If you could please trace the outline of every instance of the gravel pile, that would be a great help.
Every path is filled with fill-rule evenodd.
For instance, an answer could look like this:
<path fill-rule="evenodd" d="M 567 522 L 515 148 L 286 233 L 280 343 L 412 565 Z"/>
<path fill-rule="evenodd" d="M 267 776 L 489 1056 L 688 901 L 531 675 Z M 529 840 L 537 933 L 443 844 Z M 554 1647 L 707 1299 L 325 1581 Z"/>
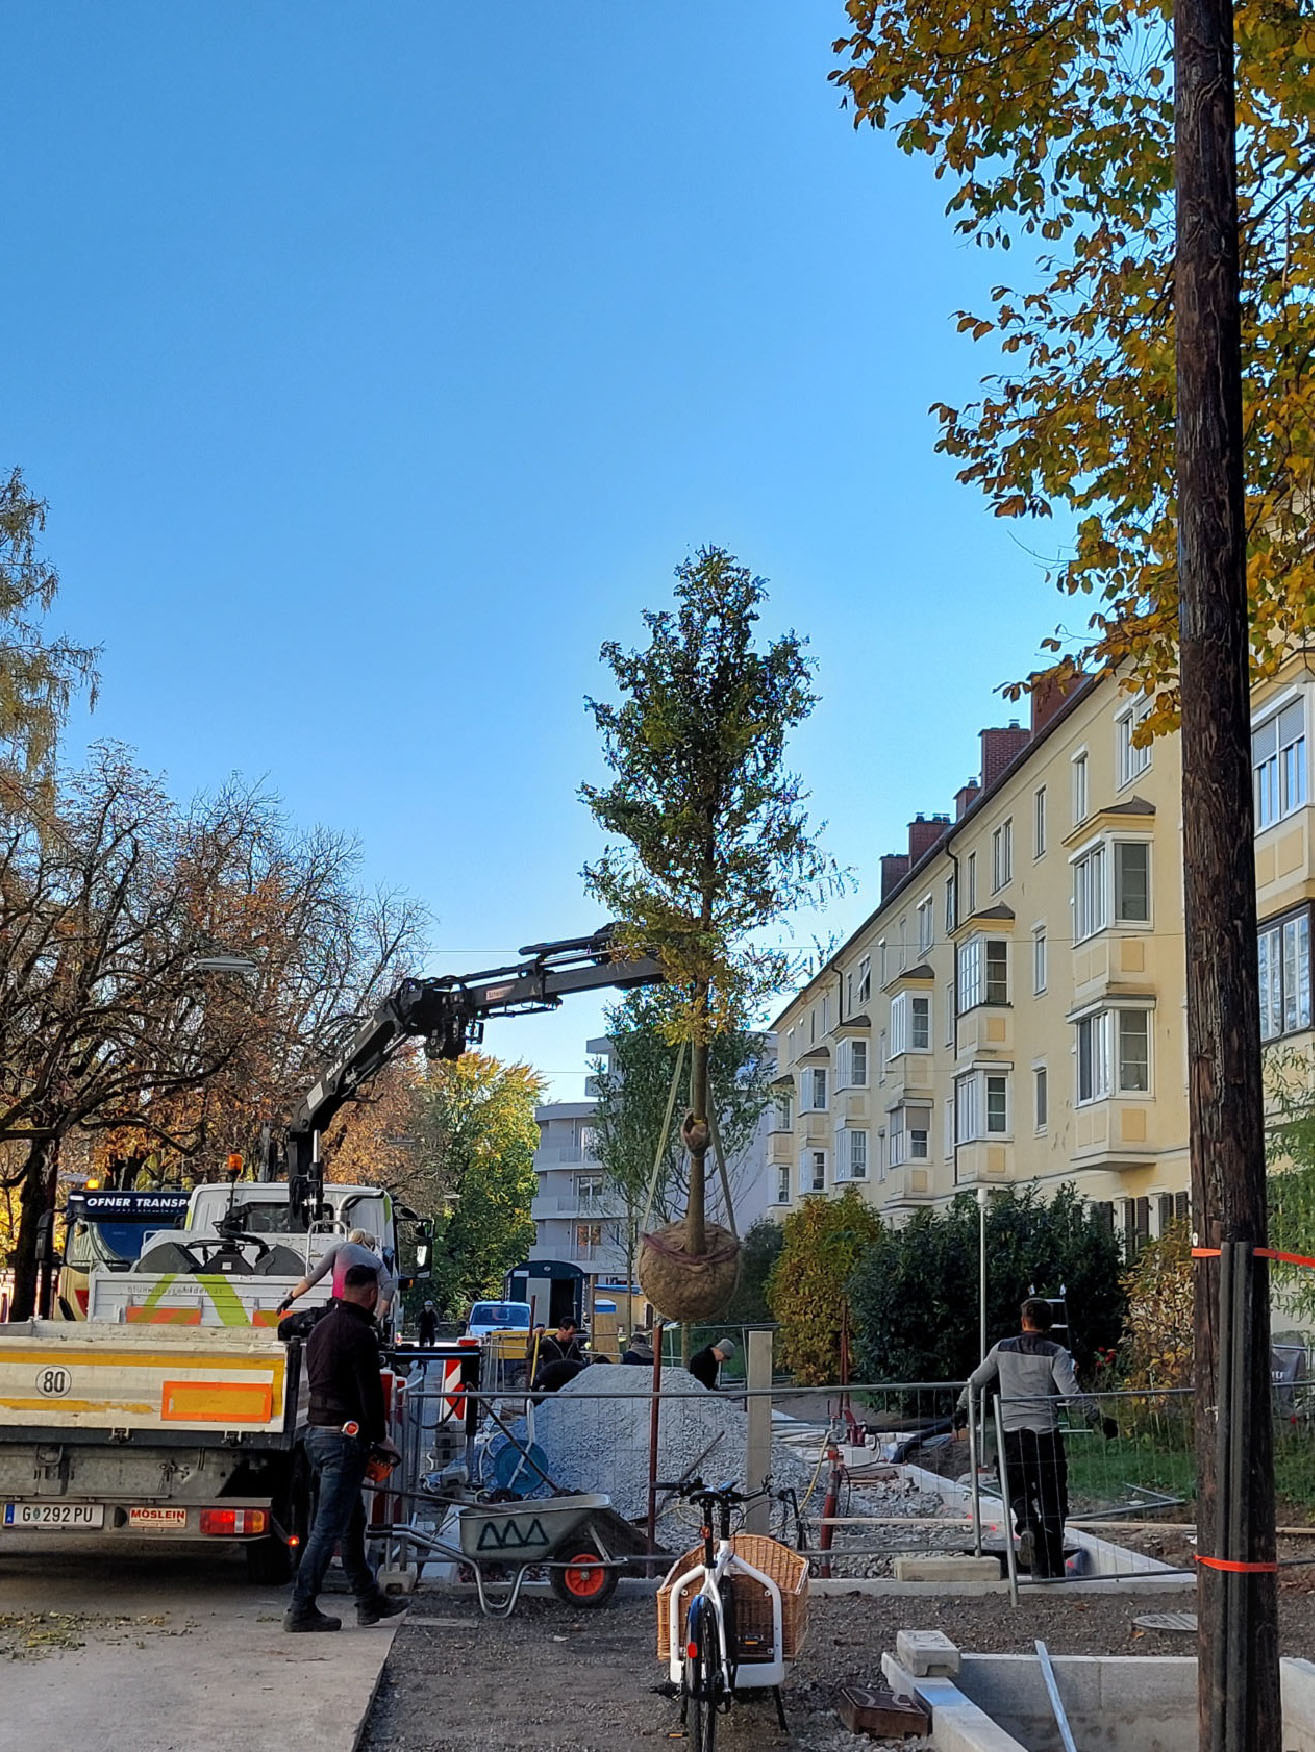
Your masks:
<path fill-rule="evenodd" d="M 605 1492 L 621 1515 L 631 1519 L 644 1513 L 647 1505 L 651 1376 L 646 1370 L 617 1366 L 589 1369 L 540 1402 L 535 1411 L 535 1440 L 546 1455 L 548 1471 L 567 1490 Z M 732 1481 L 745 1489 L 746 1413 L 726 1396 L 709 1392 L 684 1369 L 672 1366 L 661 1371 L 658 1478 L 674 1480 L 693 1470 L 711 1484 Z M 798 1454 L 780 1443 L 773 1445 L 773 1482 L 776 1488 L 806 1486 L 810 1471 Z"/>

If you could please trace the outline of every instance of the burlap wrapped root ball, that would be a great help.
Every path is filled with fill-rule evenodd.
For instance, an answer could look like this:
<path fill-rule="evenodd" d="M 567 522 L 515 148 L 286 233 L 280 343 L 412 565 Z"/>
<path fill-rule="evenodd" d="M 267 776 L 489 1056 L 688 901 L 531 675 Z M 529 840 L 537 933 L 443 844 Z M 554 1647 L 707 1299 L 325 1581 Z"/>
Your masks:
<path fill-rule="evenodd" d="M 637 1264 L 637 1275 L 644 1294 L 664 1320 L 671 1322 L 702 1322 L 714 1319 L 728 1305 L 738 1285 L 741 1247 L 734 1235 L 723 1226 L 708 1222 L 705 1229 L 705 1250 L 700 1256 L 689 1253 L 685 1222 L 681 1221 L 642 1237 Z"/>

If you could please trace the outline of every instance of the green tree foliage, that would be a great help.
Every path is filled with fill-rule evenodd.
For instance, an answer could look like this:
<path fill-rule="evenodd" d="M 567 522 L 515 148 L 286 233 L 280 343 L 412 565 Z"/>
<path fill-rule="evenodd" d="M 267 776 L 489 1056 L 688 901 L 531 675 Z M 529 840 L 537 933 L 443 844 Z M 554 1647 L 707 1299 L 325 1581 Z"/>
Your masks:
<path fill-rule="evenodd" d="M 847 1285 L 858 1261 L 887 1235 L 880 1219 L 855 1188 L 849 1187 L 841 1198 L 809 1197 L 784 1220 L 782 1245 L 767 1282 L 767 1301 L 779 1327 L 777 1345 L 780 1362 L 803 1383 L 820 1384 L 839 1380 L 841 1336 Z"/>
<path fill-rule="evenodd" d="M 643 1214 L 681 1050 L 670 1038 L 668 991 L 636 989 L 605 1011 L 605 1022 L 612 1045 L 611 1068 L 601 1059 L 592 1067 L 597 1104 L 591 1120 L 595 1155 L 623 1208 L 628 1269 L 632 1276 Z M 709 1090 L 735 1193 L 733 1163 L 752 1138 L 768 1100 L 769 1063 L 764 1057 L 762 1036 L 740 1027 L 715 1034 L 709 1046 Z M 652 1211 L 659 1222 L 669 1222 L 688 1185 L 683 1172 L 684 1158 L 677 1122 L 670 1126 L 654 1192 Z"/>
<path fill-rule="evenodd" d="M 928 156 L 951 190 L 947 210 L 960 234 L 987 248 L 1026 244 L 1028 260 L 1014 280 L 993 287 L 989 312 L 958 312 L 959 329 L 998 348 L 1001 360 L 980 401 L 963 409 L 939 404 L 940 445 L 1003 517 L 1041 519 L 1060 511 L 1077 529 L 1051 572 L 1061 590 L 1096 601 L 1084 650 L 1067 653 L 1060 666 L 1126 667 L 1130 685 L 1158 691 L 1153 728 L 1175 721 L 1177 594 L 1174 506 L 1173 104 L 1170 0 L 1081 0 L 1057 8 L 1050 0 L 944 0 L 847 0 L 850 32 L 834 46 L 843 63 L 833 73 L 859 122 L 892 131 L 903 152 Z M 1315 547 L 1309 539 L 1311 491 L 1315 475 L 1315 177 L 1315 15 L 1294 0 L 1237 0 L 1238 155 L 1247 436 L 1245 460 L 1253 668 L 1267 674 L 1309 624 L 1315 592 Z"/>
<path fill-rule="evenodd" d="M 97 650 L 80 647 L 63 637 L 50 638 L 42 624 L 54 601 L 59 583 L 57 572 L 38 552 L 38 538 L 45 526 L 46 504 L 33 496 L 16 468 L 0 484 L 0 747 L 6 748 L 21 770 L 30 773 L 48 768 L 73 696 L 83 687 L 95 688 Z"/>
<path fill-rule="evenodd" d="M 1267 1058 L 1266 1075 L 1270 1120 L 1266 1143 L 1269 1165 L 1269 1245 L 1276 1250 L 1315 1257 L 1315 1085 L 1310 1060 L 1296 1051 L 1271 1051 Z M 1303 1324 L 1315 1321 L 1315 1271 L 1276 1261 L 1269 1266 L 1278 1304 L 1294 1319 Z"/>
<path fill-rule="evenodd" d="M 1122 1352 L 1127 1388 L 1134 1391 L 1152 1391 L 1192 1386 L 1194 1345 L 1193 1284 L 1194 1271 L 1190 1225 L 1184 1220 L 1169 1225 L 1162 1236 L 1144 1245 L 1123 1281 L 1128 1300 Z"/>
<path fill-rule="evenodd" d="M 754 1222 L 744 1238 L 739 1285 L 723 1317 L 728 1324 L 763 1324 L 775 1319 L 768 1297 L 768 1284 L 784 1245 L 785 1235 L 783 1226 L 767 1217 Z"/>
<path fill-rule="evenodd" d="M 601 650 L 622 699 L 618 705 L 589 700 L 614 780 L 605 788 L 585 783 L 581 793 L 611 841 L 584 872 L 589 887 L 621 924 L 624 944 L 656 954 L 677 992 L 668 1014 L 669 1037 L 691 1042 L 690 1116 L 707 1122 L 709 1042 L 782 988 L 790 973 L 790 956 L 762 944 L 760 934 L 792 906 L 816 896 L 831 868 L 808 833 L 801 787 L 784 766 L 787 733 L 806 718 L 816 702 L 802 640 L 788 632 L 761 650 L 754 639 L 766 585 L 721 548 L 706 547 L 676 569 L 676 608 L 645 613 L 649 645 L 631 652 L 610 641 Z M 686 1218 L 687 1251 L 701 1257 L 704 1247 L 706 1127 L 705 1123 L 689 1127 L 690 1177 Z"/>
<path fill-rule="evenodd" d="M 506 1064 L 479 1053 L 467 1053 L 455 1062 L 436 1062 L 428 1067 L 422 1091 L 421 1156 L 414 1175 L 406 1183 L 407 1194 L 423 1213 L 437 1216 L 432 1280 L 426 1292 L 449 1317 L 478 1299 L 499 1294 L 505 1273 L 525 1258 L 535 1240 L 530 1208 L 535 1189 L 533 1157 L 540 1138 L 533 1111 L 545 1092 L 542 1080 L 524 1064 Z"/>
<path fill-rule="evenodd" d="M 900 1229 L 884 1229 L 859 1263 L 849 1286 L 860 1370 L 870 1381 L 963 1380 L 980 1359 L 977 1286 L 979 1275 L 979 1209 L 972 1194 L 960 1194 L 944 1211 L 920 1210 Z M 988 1344 L 1019 1330 L 1019 1308 L 1028 1293 L 1055 1294 L 1066 1285 L 1075 1353 L 1080 1363 L 1089 1364 L 1096 1351 L 1117 1344 L 1125 1301 L 1120 1279 L 1122 1262 L 1118 1241 L 1070 1187 L 1063 1187 L 1049 1204 L 1031 1190 L 992 1193 L 986 1215 Z"/>

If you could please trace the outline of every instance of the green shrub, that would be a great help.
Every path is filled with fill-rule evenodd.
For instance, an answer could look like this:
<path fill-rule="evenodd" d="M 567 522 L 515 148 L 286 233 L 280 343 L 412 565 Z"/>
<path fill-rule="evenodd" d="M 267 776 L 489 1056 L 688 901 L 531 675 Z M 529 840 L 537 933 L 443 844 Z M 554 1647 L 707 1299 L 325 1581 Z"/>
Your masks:
<path fill-rule="evenodd" d="M 840 1338 L 844 1314 L 846 1285 L 860 1256 L 883 1232 L 880 1218 L 852 1186 L 840 1199 L 809 1197 L 784 1221 L 782 1246 L 767 1283 L 767 1301 L 779 1327 L 777 1350 L 781 1363 L 803 1383 L 827 1383 L 839 1380 Z"/>

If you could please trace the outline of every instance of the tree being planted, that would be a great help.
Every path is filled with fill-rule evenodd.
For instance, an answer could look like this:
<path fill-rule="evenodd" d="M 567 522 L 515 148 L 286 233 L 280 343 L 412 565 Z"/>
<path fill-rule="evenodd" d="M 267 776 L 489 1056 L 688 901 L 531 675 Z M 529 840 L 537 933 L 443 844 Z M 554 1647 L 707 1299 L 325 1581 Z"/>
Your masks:
<path fill-rule="evenodd" d="M 802 791 L 784 765 L 787 734 L 807 717 L 816 701 L 803 641 L 789 632 L 760 650 L 754 637 L 766 586 L 724 550 L 708 546 L 677 568 L 675 609 L 645 612 L 648 647 L 630 652 L 609 641 L 601 651 L 622 695 L 619 705 L 589 701 L 614 778 L 608 787 L 582 786 L 582 795 L 613 841 L 584 873 L 589 886 L 619 922 L 618 949 L 656 955 L 673 990 L 665 1021 L 669 1039 L 689 1045 L 689 1105 L 680 1131 L 689 1157 L 686 1215 L 642 1240 L 637 1274 L 646 1294 L 666 1318 L 711 1319 L 735 1290 L 739 1247 L 732 1232 L 706 1220 L 706 1158 L 713 1137 L 709 1121 L 709 1050 L 716 1036 L 738 1028 L 789 981 L 793 965 L 788 952 L 762 945 L 758 935 L 792 907 L 815 900 L 836 875 L 809 832 Z"/>

